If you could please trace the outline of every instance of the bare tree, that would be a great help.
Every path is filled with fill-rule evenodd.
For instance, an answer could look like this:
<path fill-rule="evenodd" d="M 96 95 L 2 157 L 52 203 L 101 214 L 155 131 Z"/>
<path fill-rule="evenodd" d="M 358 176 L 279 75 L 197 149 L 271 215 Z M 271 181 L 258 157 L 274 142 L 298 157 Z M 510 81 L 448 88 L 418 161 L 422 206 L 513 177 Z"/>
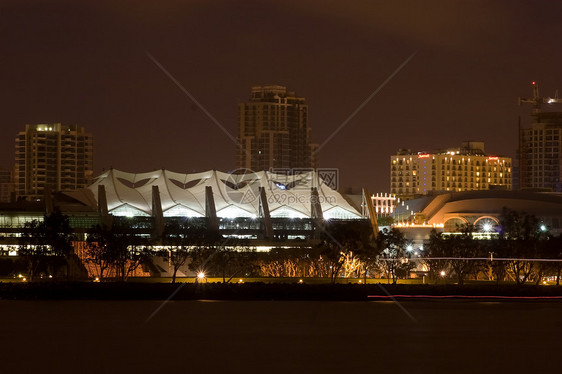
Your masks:
<path fill-rule="evenodd" d="M 189 221 L 180 222 L 172 221 L 166 224 L 163 235 L 158 241 L 166 248 L 159 252 L 160 256 L 169 260 L 173 270 L 172 277 L 172 283 L 175 283 L 178 270 L 188 262 L 193 248 L 202 244 L 204 240 L 204 229 L 191 225 Z"/>
<path fill-rule="evenodd" d="M 441 272 L 447 273 L 449 270 L 449 264 L 447 260 L 438 258 L 446 257 L 447 249 L 442 234 L 437 232 L 435 229 L 432 229 L 430 236 L 429 242 L 424 251 L 423 250 L 424 263 L 427 265 L 429 278 L 437 281 L 440 277 Z"/>
<path fill-rule="evenodd" d="M 97 225 L 89 229 L 87 237 L 86 257 L 85 261 L 94 265 L 99 269 L 99 279 L 104 279 L 105 271 L 109 269 L 113 263 L 113 258 L 112 254 L 115 238 L 111 230 L 105 226 Z"/>
<path fill-rule="evenodd" d="M 500 230 L 497 245 L 498 249 L 503 255 L 512 259 L 505 264 L 508 272 L 519 286 L 530 280 L 535 270 L 535 262 L 526 260 L 536 258 L 540 255 L 541 241 L 546 238 L 546 234 L 540 228 L 540 222 L 535 216 L 520 212 L 513 211 L 504 207 L 500 220 Z"/>
<path fill-rule="evenodd" d="M 380 232 L 377 240 L 377 244 L 379 251 L 379 261 L 381 266 L 387 275 L 389 283 L 391 278 L 393 285 L 397 283 L 398 276 L 401 274 L 407 274 L 412 265 L 409 261 L 410 254 L 405 250 L 409 243 L 405 238 L 403 233 L 396 228 L 391 228 L 390 230 L 385 229 Z"/>
<path fill-rule="evenodd" d="M 473 235 L 475 229 L 472 224 L 466 224 L 458 227 L 459 234 L 455 235 L 451 235 L 444 239 L 445 245 L 445 250 L 448 256 L 453 257 L 450 261 L 450 265 L 456 276 L 459 285 L 463 285 L 467 277 L 472 276 L 476 277 L 476 275 L 483 267 L 483 263 L 478 260 L 474 260 L 473 258 L 482 256 L 482 248 L 480 240 L 475 239 Z"/>

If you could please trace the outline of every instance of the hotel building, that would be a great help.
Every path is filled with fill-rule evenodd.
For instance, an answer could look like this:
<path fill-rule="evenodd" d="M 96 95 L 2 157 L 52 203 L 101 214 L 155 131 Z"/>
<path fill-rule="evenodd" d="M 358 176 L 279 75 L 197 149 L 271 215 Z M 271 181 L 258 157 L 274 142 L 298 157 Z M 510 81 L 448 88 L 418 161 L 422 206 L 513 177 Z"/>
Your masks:
<path fill-rule="evenodd" d="M 463 142 L 459 148 L 453 148 L 430 153 L 426 152 L 414 152 L 402 149 L 390 158 L 390 193 L 394 194 L 403 199 L 409 199 L 419 195 L 424 195 L 435 192 L 455 192 L 476 190 L 503 189 L 512 190 L 512 162 L 511 158 L 485 154 L 484 142 Z"/>

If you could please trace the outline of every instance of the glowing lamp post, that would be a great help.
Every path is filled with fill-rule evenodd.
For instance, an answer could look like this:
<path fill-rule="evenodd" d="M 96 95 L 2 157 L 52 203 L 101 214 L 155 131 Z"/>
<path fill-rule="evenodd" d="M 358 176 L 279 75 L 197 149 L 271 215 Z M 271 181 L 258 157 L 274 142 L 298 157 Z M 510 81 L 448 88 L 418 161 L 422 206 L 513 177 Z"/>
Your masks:
<path fill-rule="evenodd" d="M 205 273 L 202 271 L 200 271 L 197 275 L 196 282 L 198 282 L 198 283 L 203 281 L 206 277 Z"/>

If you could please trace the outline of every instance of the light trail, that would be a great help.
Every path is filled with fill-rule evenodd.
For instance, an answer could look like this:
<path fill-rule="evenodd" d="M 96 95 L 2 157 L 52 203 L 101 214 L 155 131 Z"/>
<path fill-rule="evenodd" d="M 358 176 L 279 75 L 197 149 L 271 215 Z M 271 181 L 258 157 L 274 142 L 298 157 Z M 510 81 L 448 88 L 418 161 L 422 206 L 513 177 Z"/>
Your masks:
<path fill-rule="evenodd" d="M 429 299 L 502 299 L 515 300 L 519 299 L 526 300 L 562 300 L 562 296 L 510 296 L 488 295 L 410 295 L 398 294 L 394 295 L 389 294 L 385 295 L 369 295 L 368 298 L 383 299 L 390 299 L 394 301 L 398 298 L 406 298 Z"/>
<path fill-rule="evenodd" d="M 518 258 L 482 257 L 418 257 L 412 258 L 403 257 L 399 258 L 388 258 L 390 259 L 382 258 L 377 259 L 380 261 L 403 261 L 405 258 L 412 261 L 417 260 L 465 260 L 492 261 L 517 261 L 540 262 L 562 262 L 562 259 L 546 259 L 522 258 Z"/>

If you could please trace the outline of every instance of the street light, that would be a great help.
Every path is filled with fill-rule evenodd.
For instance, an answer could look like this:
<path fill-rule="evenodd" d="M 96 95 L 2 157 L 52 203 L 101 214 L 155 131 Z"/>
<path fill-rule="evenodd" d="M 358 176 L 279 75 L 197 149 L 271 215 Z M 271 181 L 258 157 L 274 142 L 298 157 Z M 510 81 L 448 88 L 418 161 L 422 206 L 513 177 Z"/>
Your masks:
<path fill-rule="evenodd" d="M 440 274 L 443 278 L 446 274 L 446 273 L 443 269 L 440 273 Z"/>

